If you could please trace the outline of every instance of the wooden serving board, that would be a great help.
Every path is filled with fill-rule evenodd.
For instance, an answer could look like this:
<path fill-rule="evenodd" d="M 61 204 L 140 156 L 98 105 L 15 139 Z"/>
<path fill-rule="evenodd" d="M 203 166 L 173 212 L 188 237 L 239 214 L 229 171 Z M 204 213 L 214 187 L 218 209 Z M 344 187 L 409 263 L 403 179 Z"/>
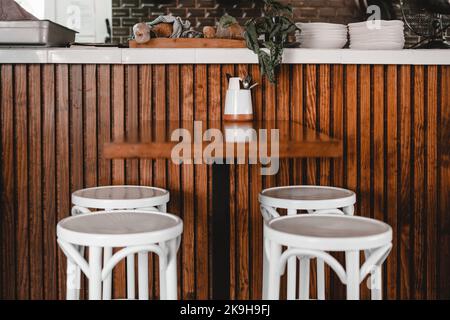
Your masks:
<path fill-rule="evenodd" d="M 216 39 L 194 38 L 178 38 L 174 39 L 170 38 L 155 38 L 144 44 L 140 44 L 133 40 L 129 40 L 129 47 L 132 48 L 247 48 L 245 40 L 225 39 Z"/>

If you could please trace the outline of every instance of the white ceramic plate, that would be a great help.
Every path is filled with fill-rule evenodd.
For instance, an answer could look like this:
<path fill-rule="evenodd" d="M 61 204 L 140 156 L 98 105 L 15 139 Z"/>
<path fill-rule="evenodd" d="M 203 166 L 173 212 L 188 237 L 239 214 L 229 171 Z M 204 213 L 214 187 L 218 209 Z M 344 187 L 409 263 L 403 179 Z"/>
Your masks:
<path fill-rule="evenodd" d="M 303 35 L 328 36 L 347 36 L 348 33 L 346 31 L 344 32 L 315 32 L 307 31 L 303 31 L 299 34 Z"/>
<path fill-rule="evenodd" d="M 376 42 L 385 41 L 397 41 L 404 40 L 404 36 L 402 35 L 397 35 L 393 36 L 389 35 L 379 36 L 374 37 L 366 36 L 357 36 L 351 35 L 350 38 L 351 41 L 378 41 Z"/>
<path fill-rule="evenodd" d="M 368 23 L 369 24 L 373 24 L 378 23 L 383 27 L 402 26 L 404 26 L 404 25 L 403 21 L 399 20 L 373 20 L 371 21 L 365 21 L 356 23 L 352 23 L 348 24 L 349 28 L 358 27 L 362 27 L 367 28 Z"/>
<path fill-rule="evenodd" d="M 306 40 L 302 42 L 301 43 L 301 47 L 304 48 L 328 49 L 340 49 L 344 47 L 347 42 L 347 40 L 343 40 L 335 41 L 336 40 L 330 41 L 326 41 L 310 40 Z"/>
<path fill-rule="evenodd" d="M 403 49 L 404 45 L 404 43 L 389 42 L 385 41 L 385 42 L 364 43 L 360 43 L 356 44 L 352 43 L 350 46 L 350 49 L 363 50 L 394 50 Z"/>
<path fill-rule="evenodd" d="M 297 26 L 300 28 L 305 28 L 328 29 L 345 29 L 348 27 L 347 26 L 342 24 L 324 23 L 320 22 L 304 23 L 299 22 L 301 23 L 296 23 L 296 27 Z"/>

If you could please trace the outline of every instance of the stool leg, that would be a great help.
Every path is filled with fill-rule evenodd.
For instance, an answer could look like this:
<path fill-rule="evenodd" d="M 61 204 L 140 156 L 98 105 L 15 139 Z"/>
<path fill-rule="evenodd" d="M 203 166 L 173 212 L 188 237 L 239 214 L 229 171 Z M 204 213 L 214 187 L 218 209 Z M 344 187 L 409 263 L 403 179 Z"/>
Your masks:
<path fill-rule="evenodd" d="M 112 271 L 105 279 L 103 285 L 103 300 L 111 300 L 112 292 Z M 110 247 L 106 247 L 104 249 L 103 258 L 104 264 L 103 262 L 104 267 L 106 264 L 112 256 L 112 248 Z"/>
<path fill-rule="evenodd" d="M 351 216 L 354 215 L 354 206 L 352 205 L 353 206 L 344 207 L 343 210 L 344 214 L 347 215 Z"/>
<path fill-rule="evenodd" d="M 299 289 L 299 299 L 302 300 L 308 300 L 309 298 L 310 275 L 310 259 L 307 257 L 302 257 L 300 260 L 300 268 Z"/>
<path fill-rule="evenodd" d="M 288 262 L 287 283 L 287 299 L 290 300 L 295 300 L 296 298 L 296 285 L 297 279 L 296 281 L 297 275 L 297 259 L 294 255 L 294 257 L 289 258 Z M 289 209 L 287 213 L 289 215 L 295 215 L 297 214 L 297 210 Z"/>
<path fill-rule="evenodd" d="M 281 246 L 274 242 L 270 242 L 270 249 L 269 272 L 269 276 L 268 299 L 271 300 L 279 300 L 280 286 L 280 277 L 279 262 L 281 254 Z"/>
<path fill-rule="evenodd" d="M 138 253 L 138 284 L 139 296 L 139 300 L 148 300 L 149 298 L 148 276 L 148 253 L 146 252 L 140 252 L 142 253 Z"/>
<path fill-rule="evenodd" d="M 359 251 L 346 251 L 345 254 L 346 265 L 347 281 L 347 300 L 359 300 L 359 285 L 360 281 L 359 276 Z"/>
<path fill-rule="evenodd" d="M 374 300 L 382 300 L 382 271 L 381 266 L 378 266 L 372 271 L 370 280 L 371 282 L 371 299 Z"/>
<path fill-rule="evenodd" d="M 296 262 L 297 258 L 295 257 L 296 256 L 289 258 L 288 262 L 287 283 L 287 300 L 295 300 L 296 298 L 296 292 L 297 272 L 297 266 Z"/>
<path fill-rule="evenodd" d="M 70 257 L 67 257 L 66 286 L 66 300 L 78 300 L 79 298 L 80 284 L 77 280 L 77 271 L 79 270 L 78 266 L 74 263 Z"/>
<path fill-rule="evenodd" d="M 166 243 L 160 243 L 160 247 L 163 249 L 164 255 L 165 256 L 159 256 L 159 263 L 160 293 L 160 300 L 167 300 L 167 251 L 167 247 Z"/>
<path fill-rule="evenodd" d="M 80 299 L 81 283 L 81 267 L 80 269 L 77 265 L 76 272 L 76 279 L 75 277 L 76 287 L 77 289 L 75 293 L 75 300 L 79 300 Z M 76 246 L 76 248 L 80 253 L 81 256 L 84 256 L 84 252 L 85 250 L 84 246 Z"/>
<path fill-rule="evenodd" d="M 167 211 L 167 204 L 162 204 L 164 205 L 157 206 L 157 209 L 161 212 L 166 213 Z"/>
<path fill-rule="evenodd" d="M 169 258 L 166 269 L 167 269 L 167 283 L 166 292 L 168 300 L 177 300 L 177 289 L 178 291 L 177 284 L 177 239 L 169 241 L 168 246 L 169 253 Z"/>
<path fill-rule="evenodd" d="M 102 247 L 89 247 L 89 268 L 90 272 L 89 283 L 89 300 L 101 300 L 102 296 L 102 280 L 101 276 L 102 268 Z"/>
<path fill-rule="evenodd" d="M 135 271 L 134 254 L 132 254 L 127 256 L 126 260 L 127 264 L 127 299 L 131 300 L 135 299 Z"/>
<path fill-rule="evenodd" d="M 270 242 L 268 240 L 264 240 L 263 251 L 263 272 L 262 295 L 262 299 L 267 301 L 268 297 L 268 290 L 269 270 L 269 260 L 266 253 L 266 250 L 270 250 Z M 266 248 L 267 245 L 269 248 Z"/>
<path fill-rule="evenodd" d="M 324 262 L 321 258 L 317 258 L 317 299 L 320 300 L 325 300 L 325 281 Z"/>

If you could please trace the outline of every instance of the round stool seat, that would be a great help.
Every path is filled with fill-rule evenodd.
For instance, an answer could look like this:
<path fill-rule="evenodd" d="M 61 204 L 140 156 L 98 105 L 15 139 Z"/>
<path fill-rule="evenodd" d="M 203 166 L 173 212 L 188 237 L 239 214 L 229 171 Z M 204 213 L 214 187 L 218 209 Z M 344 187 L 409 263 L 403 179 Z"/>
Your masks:
<path fill-rule="evenodd" d="M 261 192 L 259 196 L 260 203 L 264 205 L 277 208 L 314 210 L 327 209 L 342 208 L 354 205 L 356 201 L 356 196 L 354 192 L 341 188 L 321 186 L 287 186 L 285 187 L 278 187 L 267 189 Z"/>
<path fill-rule="evenodd" d="M 366 250 L 380 247 L 390 243 L 392 240 L 392 230 L 390 226 L 385 223 L 380 221 L 362 217 L 333 215 L 334 214 L 318 214 L 314 215 L 301 215 L 287 216 L 276 218 L 265 224 L 265 233 L 267 238 L 282 245 L 294 247 L 298 248 L 331 251 Z"/>
<path fill-rule="evenodd" d="M 72 203 L 77 206 L 88 208 L 107 209 L 128 209 L 152 207 L 167 203 L 169 200 L 170 196 L 168 191 L 160 188 L 141 186 L 106 186 L 104 187 L 97 187 L 79 190 L 74 192 L 72 195 Z"/>
<path fill-rule="evenodd" d="M 173 239 L 181 235 L 183 228 L 183 223 L 181 219 L 171 214 L 156 212 L 124 211 L 114 211 L 112 212 L 101 212 L 90 214 L 71 217 L 61 220 L 57 226 L 57 236 L 63 240 L 70 243 L 83 246 L 114 247 L 122 247 L 143 245 L 147 245 L 153 243 L 158 243 Z"/>

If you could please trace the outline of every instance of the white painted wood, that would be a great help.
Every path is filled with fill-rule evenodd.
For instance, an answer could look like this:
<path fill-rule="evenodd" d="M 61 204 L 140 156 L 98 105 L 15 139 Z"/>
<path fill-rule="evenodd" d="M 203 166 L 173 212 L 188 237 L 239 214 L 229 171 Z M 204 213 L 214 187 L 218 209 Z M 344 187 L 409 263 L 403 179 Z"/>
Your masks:
<path fill-rule="evenodd" d="M 257 56 L 247 49 L 176 49 L 158 48 L 154 49 L 88 48 L 75 47 L 71 48 L 53 48 L 47 49 L 25 48 L 0 48 L 0 63 L 69 63 L 92 64 L 216 64 L 233 64 L 237 63 L 252 64 L 258 64 Z M 450 65 L 450 56 L 447 50 L 406 49 L 400 50 L 362 50 L 340 49 L 321 50 L 315 49 L 285 49 L 283 64 L 338 64 L 411 65 Z"/>
<path fill-rule="evenodd" d="M 159 255 L 161 299 L 177 299 L 177 273 L 176 258 L 180 243 L 183 226 L 182 220 L 175 216 L 167 213 L 138 210 L 121 211 L 117 210 L 78 215 L 63 219 L 58 223 L 57 230 L 58 243 L 68 259 L 68 286 L 67 299 L 77 299 L 76 292 L 72 291 L 80 282 L 76 278 L 76 265 L 89 277 L 89 299 L 96 300 L 102 299 L 102 283 L 103 285 L 103 300 L 111 299 L 111 277 L 113 268 L 123 259 L 127 257 L 127 296 L 130 300 L 135 298 L 134 254 L 138 254 L 139 263 L 138 267 L 139 273 L 139 298 L 143 300 L 148 299 L 148 251 Z M 89 247 L 89 263 L 85 261 L 83 257 L 77 249 L 77 246 Z M 124 248 L 119 251 L 112 255 L 112 248 Z M 104 247 L 103 264 L 102 268 L 102 251 Z"/>
<path fill-rule="evenodd" d="M 264 190 L 259 194 L 259 201 L 261 205 L 261 213 L 265 221 L 268 222 L 275 218 L 280 217 L 276 209 L 287 209 L 288 216 L 296 215 L 299 211 L 303 210 L 310 214 L 353 214 L 354 206 L 356 200 L 356 196 L 354 192 L 346 189 L 324 186 L 286 186 L 284 187 L 277 187 Z M 291 300 L 296 299 L 296 257 L 289 258 L 288 267 L 287 299 Z M 309 260 L 308 265 L 304 265 L 300 270 L 300 278 L 306 280 L 298 282 L 303 283 L 303 287 L 299 288 L 299 297 L 304 291 L 303 297 L 309 298 Z M 317 277 L 319 299 L 325 297 L 325 281 L 323 268 L 324 268 L 323 262 L 318 258 L 317 265 L 318 274 Z M 266 275 L 267 273 L 268 263 L 263 263 L 263 297 L 266 293 L 267 283 L 268 279 Z M 304 284 L 306 281 L 308 284 L 305 288 Z"/>
<path fill-rule="evenodd" d="M 309 290 L 310 284 L 310 259 L 307 257 L 302 257 L 300 260 L 300 268 L 299 289 L 299 299 L 302 300 L 309 300 L 310 298 Z"/>
<path fill-rule="evenodd" d="M 105 279 L 103 285 L 103 300 L 111 300 L 112 296 L 112 273 L 110 273 Z M 103 250 L 104 251 L 103 256 L 103 262 L 104 260 L 103 266 L 105 266 L 111 258 L 112 256 L 112 251 L 113 251 L 111 247 L 104 247 Z"/>
<path fill-rule="evenodd" d="M 149 288 L 148 283 L 149 279 L 148 276 L 149 271 L 148 266 L 148 253 L 144 252 L 146 253 L 139 253 L 138 256 L 138 282 L 139 300 L 148 300 L 149 298 Z"/>
<path fill-rule="evenodd" d="M 345 251 L 345 255 L 347 278 L 346 289 L 347 287 L 347 300 L 359 300 L 359 283 L 360 285 L 359 276 L 359 251 L 351 250 L 353 251 Z"/>
<path fill-rule="evenodd" d="M 89 268 L 90 272 L 89 277 L 89 300 L 101 300 L 102 296 L 102 279 L 101 275 L 102 267 L 102 248 L 97 246 L 91 246 L 89 249 Z"/>
<path fill-rule="evenodd" d="M 333 214 L 308 214 L 302 215 L 285 216 L 276 218 L 264 223 L 264 235 L 265 251 L 270 243 L 268 294 L 268 299 L 278 299 L 277 290 L 280 286 L 273 282 L 280 281 L 280 275 L 284 273 L 286 266 L 292 257 L 300 257 L 300 268 L 299 299 L 309 299 L 309 258 L 318 258 L 318 279 L 324 279 L 324 266 L 325 262 L 336 272 L 339 278 L 347 287 L 347 300 L 359 300 L 359 286 L 361 281 L 371 269 L 372 287 L 372 299 L 381 299 L 381 267 L 392 247 L 392 228 L 383 222 L 368 218 Z M 346 259 L 345 268 L 333 257 L 328 252 L 345 252 Z M 324 283 L 318 281 L 318 299 L 325 299 Z M 365 251 L 367 256 L 364 265 L 360 267 L 359 257 L 360 251 Z M 281 248 L 287 248 L 282 254 Z"/>

